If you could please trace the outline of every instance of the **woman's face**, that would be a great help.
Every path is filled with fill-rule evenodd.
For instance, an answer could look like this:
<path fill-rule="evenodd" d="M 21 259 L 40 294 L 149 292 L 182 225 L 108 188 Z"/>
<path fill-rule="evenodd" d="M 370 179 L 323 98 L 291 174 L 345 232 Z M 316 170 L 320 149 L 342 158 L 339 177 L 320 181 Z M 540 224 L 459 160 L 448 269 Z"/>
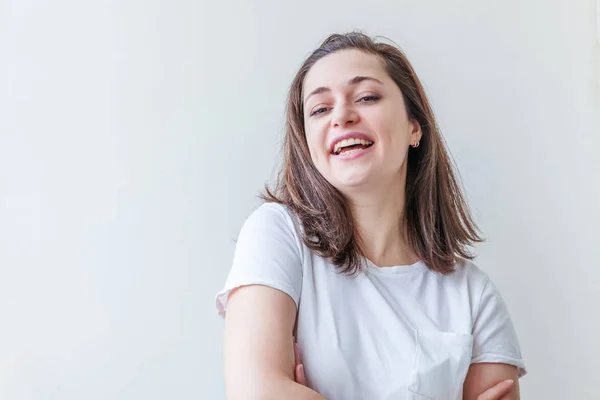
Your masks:
<path fill-rule="evenodd" d="M 422 138 L 419 124 L 408 119 L 401 91 L 385 70 L 379 57 L 356 50 L 344 50 L 324 57 L 314 64 L 305 78 L 303 86 L 304 117 L 305 133 L 312 160 L 319 171 L 331 184 L 343 193 L 369 188 L 375 188 L 401 181 L 402 174 L 406 171 L 405 161 L 409 146 Z"/>

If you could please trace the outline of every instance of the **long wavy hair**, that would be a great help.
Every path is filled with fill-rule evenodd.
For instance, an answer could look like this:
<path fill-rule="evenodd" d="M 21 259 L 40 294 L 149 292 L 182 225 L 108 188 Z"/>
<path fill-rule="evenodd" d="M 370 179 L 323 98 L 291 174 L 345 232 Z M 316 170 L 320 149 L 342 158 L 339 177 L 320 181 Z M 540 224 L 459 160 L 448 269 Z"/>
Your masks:
<path fill-rule="evenodd" d="M 379 43 L 363 33 L 356 31 L 344 34 L 332 34 L 306 59 L 293 79 L 288 95 L 286 110 L 286 125 L 282 151 L 283 158 L 274 189 L 270 190 L 268 182 L 259 197 L 266 202 L 273 202 L 285 205 L 301 222 L 303 234 L 302 241 L 315 253 L 329 260 L 336 266 L 338 271 L 353 276 L 364 269 L 363 244 L 347 199 L 321 175 L 312 161 L 305 134 L 303 112 L 303 82 L 308 72 L 317 61 L 330 54 L 349 49 L 357 49 L 380 58 L 387 72 L 400 89 L 403 97 L 408 117 L 419 122 L 422 132 L 420 146 L 416 148 L 410 147 L 407 159 L 405 206 L 399 227 L 405 235 L 408 244 L 430 269 L 442 274 L 454 272 L 459 256 L 471 260 L 475 257 L 466 248 L 484 240 L 480 236 L 456 177 L 455 169 L 421 83 L 404 53 L 398 47 L 384 43 Z"/>

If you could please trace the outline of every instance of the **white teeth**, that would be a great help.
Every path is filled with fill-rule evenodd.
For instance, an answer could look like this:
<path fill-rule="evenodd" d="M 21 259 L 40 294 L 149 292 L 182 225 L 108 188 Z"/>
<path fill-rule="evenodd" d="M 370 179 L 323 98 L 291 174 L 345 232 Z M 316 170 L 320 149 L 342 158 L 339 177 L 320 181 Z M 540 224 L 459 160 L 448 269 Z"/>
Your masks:
<path fill-rule="evenodd" d="M 351 138 L 349 139 L 345 139 L 340 141 L 335 144 L 334 149 L 334 153 L 339 153 L 340 150 L 345 147 L 360 144 L 365 145 L 369 145 L 373 143 L 371 141 L 355 138 Z"/>
<path fill-rule="evenodd" d="M 346 151 L 342 154 L 345 156 L 352 154 L 356 152 L 360 151 L 360 149 L 354 149 Z"/>

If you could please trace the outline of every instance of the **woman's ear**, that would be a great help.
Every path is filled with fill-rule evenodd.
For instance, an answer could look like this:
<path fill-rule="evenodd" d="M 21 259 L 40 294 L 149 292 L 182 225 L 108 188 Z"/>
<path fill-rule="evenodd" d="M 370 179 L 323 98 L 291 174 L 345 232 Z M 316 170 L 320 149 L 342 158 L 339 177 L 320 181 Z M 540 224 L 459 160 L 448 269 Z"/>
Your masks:
<path fill-rule="evenodd" d="M 420 124 L 417 119 L 412 119 L 414 120 L 411 120 L 412 129 L 411 134 L 411 138 L 413 141 L 420 142 L 420 141 L 422 137 L 422 132 Z"/>

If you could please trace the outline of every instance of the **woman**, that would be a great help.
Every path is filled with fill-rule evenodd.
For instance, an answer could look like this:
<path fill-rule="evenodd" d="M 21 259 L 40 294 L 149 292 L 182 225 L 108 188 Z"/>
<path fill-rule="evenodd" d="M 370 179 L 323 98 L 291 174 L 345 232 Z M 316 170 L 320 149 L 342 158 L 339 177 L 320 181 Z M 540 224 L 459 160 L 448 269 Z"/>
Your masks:
<path fill-rule="evenodd" d="M 303 63 L 289 91 L 283 165 L 275 193 L 266 188 L 264 202 L 244 223 L 237 242 L 233 264 L 224 289 L 216 295 L 219 313 L 226 316 L 224 340 L 225 381 L 228 399 L 445 399 L 519 399 L 518 378 L 526 373 L 515 332 L 502 298 L 486 274 L 474 265 L 466 247 L 481 240 L 463 197 L 431 108 L 417 76 L 403 53 L 394 46 L 378 43 L 357 32 L 331 36 Z M 294 337 L 303 359 L 294 349 Z"/>

